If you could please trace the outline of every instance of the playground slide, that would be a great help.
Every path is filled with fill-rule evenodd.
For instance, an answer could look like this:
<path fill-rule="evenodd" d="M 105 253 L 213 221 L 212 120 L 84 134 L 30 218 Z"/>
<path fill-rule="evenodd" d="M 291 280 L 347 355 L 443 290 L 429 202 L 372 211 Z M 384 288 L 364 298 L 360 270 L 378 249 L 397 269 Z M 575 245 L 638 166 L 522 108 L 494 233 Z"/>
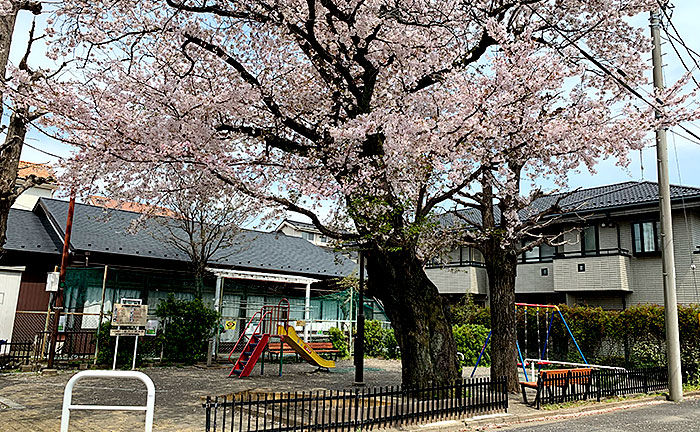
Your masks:
<path fill-rule="evenodd" d="M 335 368 L 335 362 L 331 360 L 327 360 L 322 358 L 305 342 L 298 336 L 293 326 L 288 326 L 286 330 L 281 326 L 279 328 L 279 334 L 286 335 L 284 339 L 287 344 L 291 347 L 303 358 L 308 362 L 314 365 L 325 368 Z"/>

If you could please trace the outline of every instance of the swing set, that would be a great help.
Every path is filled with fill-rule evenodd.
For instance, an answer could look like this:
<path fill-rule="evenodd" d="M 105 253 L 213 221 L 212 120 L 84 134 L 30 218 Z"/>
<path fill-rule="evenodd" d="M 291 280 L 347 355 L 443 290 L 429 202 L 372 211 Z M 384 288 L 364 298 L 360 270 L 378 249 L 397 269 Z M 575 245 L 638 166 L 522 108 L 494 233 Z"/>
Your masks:
<path fill-rule="evenodd" d="M 530 376 L 527 371 L 527 366 L 531 365 L 531 373 L 534 380 L 536 364 L 538 367 L 538 371 L 545 365 L 553 364 L 571 366 L 590 366 L 587 360 L 581 350 L 563 315 L 557 305 L 532 304 L 528 303 L 515 303 L 516 315 L 519 308 L 523 308 L 525 325 L 524 332 L 525 358 L 524 358 L 516 336 L 516 348 L 520 362 L 526 381 L 530 381 Z M 548 344 L 555 316 L 559 316 L 581 357 L 583 363 L 577 363 L 548 360 Z M 534 308 L 536 312 L 537 344 L 538 349 L 537 353 L 539 358 L 527 358 L 528 336 L 528 308 Z M 544 344 L 541 350 L 540 323 L 540 312 L 541 308 L 544 312 L 544 323 L 548 322 L 546 334 L 544 338 Z M 492 333 L 490 331 L 483 345 L 471 375 L 473 377 L 487 347 Z"/>

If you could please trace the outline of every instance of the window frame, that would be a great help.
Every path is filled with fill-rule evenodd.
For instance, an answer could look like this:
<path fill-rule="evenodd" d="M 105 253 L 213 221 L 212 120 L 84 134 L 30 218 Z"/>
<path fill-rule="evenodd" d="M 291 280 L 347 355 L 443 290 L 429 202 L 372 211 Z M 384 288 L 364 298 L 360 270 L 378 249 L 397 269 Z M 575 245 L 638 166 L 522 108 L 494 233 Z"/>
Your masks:
<path fill-rule="evenodd" d="M 581 251 L 581 255 L 584 256 L 599 255 L 600 253 L 599 228 L 597 224 L 589 224 L 581 227 L 580 235 Z M 594 250 L 586 250 L 585 230 L 589 228 L 593 228 L 594 232 Z"/>
<path fill-rule="evenodd" d="M 661 254 L 660 235 L 660 228 L 658 220 L 651 219 L 630 223 L 631 230 L 632 242 L 632 252 L 634 256 L 657 256 Z M 654 243 L 654 250 L 645 250 L 644 234 L 643 229 L 644 224 L 648 224 L 652 224 Z M 639 231 L 640 249 L 637 250 L 635 234 L 635 226 L 639 226 Z"/>

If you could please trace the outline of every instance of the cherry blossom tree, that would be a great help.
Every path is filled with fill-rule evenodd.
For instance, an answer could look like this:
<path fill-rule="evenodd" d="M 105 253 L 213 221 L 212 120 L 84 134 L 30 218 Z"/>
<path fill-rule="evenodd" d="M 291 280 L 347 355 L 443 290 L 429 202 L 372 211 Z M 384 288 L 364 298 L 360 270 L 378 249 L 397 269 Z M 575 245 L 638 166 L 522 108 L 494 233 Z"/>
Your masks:
<path fill-rule="evenodd" d="M 42 11 L 41 1 L 26 1 L 8 0 L 0 2 L 0 76 L 3 88 L 0 88 L 0 119 L 6 105 L 10 107 L 11 112 L 8 124 L 1 129 L 5 136 L 4 140 L 0 145 L 0 252 L 6 241 L 6 233 L 9 210 L 20 194 L 30 187 L 43 183 L 50 179 L 43 178 L 32 175 L 23 181 L 20 186 L 17 182 L 20 156 L 29 123 L 40 116 L 42 112 L 34 110 L 23 102 L 21 97 L 16 100 L 10 95 L 5 95 L 4 86 L 13 79 L 21 82 L 13 85 L 24 93 L 29 82 L 24 77 L 36 77 L 36 72 L 31 70 L 27 63 L 31 48 L 34 41 L 34 25 L 31 29 L 25 54 L 17 67 L 12 68 L 11 76 L 7 76 L 8 62 L 17 15 L 22 9 L 37 15 Z"/>
<path fill-rule="evenodd" d="M 514 264 L 524 236 L 530 248 L 547 239 L 530 236 L 555 207 L 521 215 L 541 192 L 521 193 L 522 182 L 548 176 L 564 185 L 567 172 L 582 165 L 590 170 L 600 157 L 615 156 L 624 164 L 628 150 L 641 147 L 644 133 L 653 120 L 649 109 L 626 90 L 645 84 L 643 54 L 650 50 L 642 29 L 632 28 L 627 18 L 658 6 L 656 0 L 479 0 L 467 2 L 448 0 L 230 0 L 102 1 L 67 0 L 56 22 L 57 39 L 50 53 L 57 59 L 69 54 L 82 57 L 81 67 L 46 88 L 41 101 L 53 114 L 44 121 L 61 129 L 60 138 L 78 146 L 72 175 L 87 177 L 98 175 L 127 189 L 138 189 L 141 180 L 135 165 L 180 161 L 202 169 L 235 190 L 273 205 L 308 216 L 324 235 L 343 241 L 359 241 L 365 250 L 372 294 L 383 301 L 401 347 L 404 384 L 447 383 L 458 377 L 455 346 L 443 301 L 423 270 L 422 243 L 434 230 L 432 215 L 454 205 L 476 207 L 481 213 L 478 229 L 464 236 L 486 253 L 493 309 L 493 375 L 507 375 L 511 391 L 518 385 L 515 357 Z"/>

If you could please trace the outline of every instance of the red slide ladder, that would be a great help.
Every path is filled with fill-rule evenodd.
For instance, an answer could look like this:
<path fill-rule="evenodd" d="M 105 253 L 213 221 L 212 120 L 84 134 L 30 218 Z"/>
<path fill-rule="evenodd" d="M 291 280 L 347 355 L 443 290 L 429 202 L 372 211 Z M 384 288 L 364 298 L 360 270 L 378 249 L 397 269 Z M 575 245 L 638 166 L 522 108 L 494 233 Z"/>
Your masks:
<path fill-rule="evenodd" d="M 269 305 L 265 305 L 251 317 L 229 355 L 229 362 L 233 363 L 233 367 L 228 377 L 235 375 L 241 378 L 249 376 L 268 344 L 271 337 L 278 337 L 282 339 L 283 335 L 278 334 L 278 326 L 283 324 L 285 329 L 288 325 L 290 306 L 287 299 L 281 299 L 277 306 Z M 244 338 L 248 339 L 242 351 L 235 362 L 231 361 L 234 354 Z M 248 330 L 257 319 L 257 324 L 248 338 Z"/>

